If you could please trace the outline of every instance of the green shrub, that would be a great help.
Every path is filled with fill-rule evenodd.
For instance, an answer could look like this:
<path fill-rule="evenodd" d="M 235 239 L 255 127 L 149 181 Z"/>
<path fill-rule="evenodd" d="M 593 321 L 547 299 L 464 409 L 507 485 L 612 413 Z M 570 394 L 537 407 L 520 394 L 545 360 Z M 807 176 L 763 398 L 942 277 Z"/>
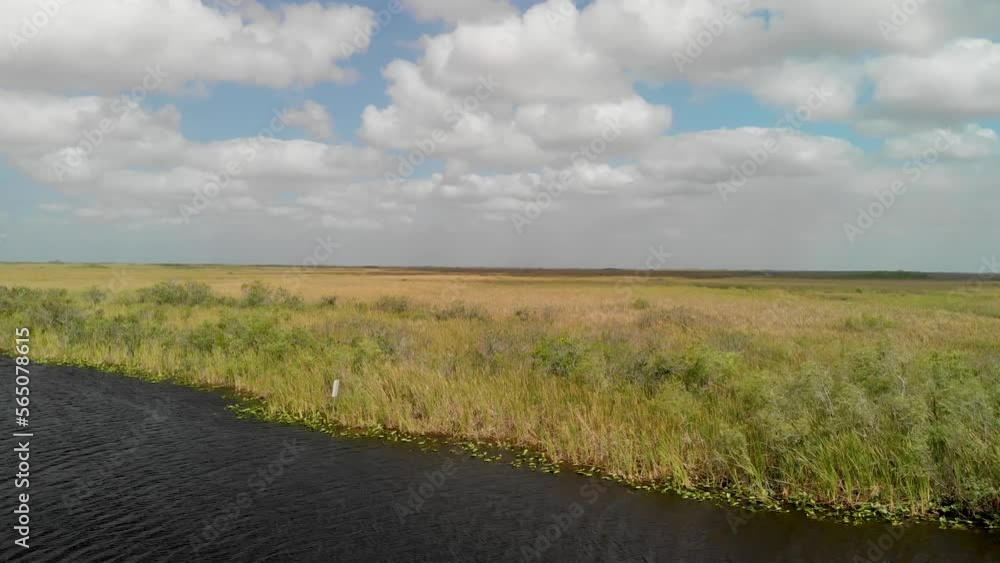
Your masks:
<path fill-rule="evenodd" d="M 226 336 L 221 323 L 215 322 L 210 323 L 205 323 L 192 329 L 188 334 L 186 340 L 188 345 L 200 352 L 207 353 L 216 348 L 224 349 L 226 345 Z"/>
<path fill-rule="evenodd" d="M 647 299 L 643 298 L 636 298 L 631 304 L 633 309 L 639 310 L 643 310 L 651 308 L 651 303 Z"/>
<path fill-rule="evenodd" d="M 374 304 L 374 308 L 379 311 L 395 314 L 404 314 L 411 308 L 409 300 L 403 296 L 382 296 Z"/>
<path fill-rule="evenodd" d="M 487 315 L 477 308 L 460 302 L 451 304 L 448 307 L 434 311 L 433 315 L 435 319 L 440 320 L 460 319 L 477 320 L 483 320 L 487 318 Z"/>
<path fill-rule="evenodd" d="M 92 287 L 84 293 L 85 298 L 93 304 L 96 305 L 104 301 L 107 297 L 107 293 L 95 287 Z"/>
<path fill-rule="evenodd" d="M 697 391 L 706 389 L 710 384 L 722 382 L 736 373 L 738 356 L 736 354 L 717 351 L 699 344 L 688 349 L 681 355 L 678 375 L 679 379 L 689 391 Z"/>
<path fill-rule="evenodd" d="M 869 397 L 878 398 L 891 392 L 901 385 L 902 367 L 898 359 L 885 344 L 877 347 L 863 349 L 853 353 L 850 358 L 848 377 L 852 383 L 859 385 Z"/>
<path fill-rule="evenodd" d="M 677 362 L 662 353 L 651 351 L 643 351 L 628 368 L 625 373 L 626 380 L 643 388 L 650 392 L 654 391 L 661 383 L 677 374 L 678 370 Z"/>
<path fill-rule="evenodd" d="M 584 349 L 581 343 L 568 337 L 551 338 L 546 337 L 537 343 L 532 353 L 532 357 L 536 364 L 549 374 L 562 377 L 568 376 L 576 370 L 584 358 Z"/>
<path fill-rule="evenodd" d="M 164 281 L 149 287 L 140 289 L 138 293 L 138 300 L 142 303 L 153 303 L 159 305 L 185 305 L 194 306 L 211 304 L 214 300 L 211 290 L 208 285 L 200 282 L 189 281 L 182 284 L 170 281 Z"/>
<path fill-rule="evenodd" d="M 260 307 L 278 306 L 291 307 L 298 307 L 302 306 L 303 302 L 301 298 L 292 294 L 283 288 L 275 287 L 260 281 L 254 281 L 247 284 L 243 284 L 242 289 L 243 296 L 240 304 L 245 307 L 249 307 L 253 308 Z"/>
<path fill-rule="evenodd" d="M 118 315 L 108 319 L 102 315 L 96 315 L 87 320 L 86 325 L 78 333 L 70 335 L 71 340 L 88 340 L 96 346 L 102 346 L 108 348 L 124 349 L 129 358 L 133 358 L 139 347 L 146 337 L 148 332 L 146 324 L 137 313 Z"/>
<path fill-rule="evenodd" d="M 282 357 L 291 350 L 303 350 L 313 346 L 314 341 L 308 332 L 298 327 L 285 329 L 277 317 L 267 314 L 251 313 L 253 314 L 226 315 L 218 321 L 205 323 L 195 328 L 188 333 L 186 340 L 189 346 L 201 352 L 208 353 L 217 349 L 222 350 L 228 355 L 236 356 L 243 353 L 253 352 L 277 359 Z"/>
<path fill-rule="evenodd" d="M 0 286 L 0 315 L 13 313 L 18 310 L 23 308 L 28 304 L 40 299 L 43 294 L 41 290 L 26 288 L 28 287 L 16 287 Z"/>
<path fill-rule="evenodd" d="M 80 323 L 84 318 L 83 310 L 78 309 L 66 290 L 46 290 L 29 301 L 28 314 L 36 326 L 43 328 L 57 328 L 64 334 L 69 331 L 70 327 Z M 19 306 L 15 304 L 17 308 L 25 308 L 22 302 Z"/>
<path fill-rule="evenodd" d="M 376 366 L 396 358 L 398 351 L 398 341 L 393 339 L 389 334 L 381 331 L 376 331 L 371 334 L 352 337 L 350 342 L 351 358 L 351 368 L 354 373 L 361 373 L 366 366 Z"/>

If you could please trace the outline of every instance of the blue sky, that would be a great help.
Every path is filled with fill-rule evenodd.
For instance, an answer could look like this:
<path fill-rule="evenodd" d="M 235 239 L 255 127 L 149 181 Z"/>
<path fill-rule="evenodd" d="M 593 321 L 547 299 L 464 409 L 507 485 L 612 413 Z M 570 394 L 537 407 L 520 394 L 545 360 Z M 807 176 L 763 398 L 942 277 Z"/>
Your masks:
<path fill-rule="evenodd" d="M 0 213 L 0 260 L 298 263 L 317 236 L 333 236 L 345 244 L 337 264 L 629 267 L 648 245 L 676 247 L 676 268 L 907 269 L 976 271 L 982 258 L 996 252 L 998 195 L 992 185 L 999 158 L 1000 94 L 991 78 L 1000 67 L 996 32 L 983 23 L 998 10 L 988 2 L 969 2 L 969 14 L 926 5 L 888 36 L 878 25 L 892 14 L 892 3 L 879 1 L 814 16 L 826 7 L 815 2 L 699 0 L 642 3 L 410 0 L 351 57 L 341 53 L 389 2 L 244 2 L 234 12 L 191 0 L 67 7 L 35 36 L 14 41 L 37 6 L 20 0 L 0 10 L 10 48 L 0 58 L 0 114 L 11 125 L 0 139 L 0 196 L 8 203 Z M 133 112 L 117 116 L 113 100 L 138 85 L 151 64 L 168 72 Z M 204 197 L 206 188 L 231 164 L 245 166 L 217 196 Z M 115 128 L 90 152 L 83 139 L 108 118 Z M 475 98 L 476 108 L 451 121 L 442 110 Z M 877 211 L 895 181 L 902 192 L 867 225 L 866 210 Z M 284 112 L 290 126 L 258 138 L 276 112 Z M 403 157 L 421 160 L 405 178 L 390 181 Z M 685 69 L 674 64 L 698 40 L 705 44 Z M 84 163 L 54 178 L 54 164 L 76 156 Z M 810 117 L 794 127 L 775 125 L 798 109 Z M 488 75 L 500 85 L 481 99 L 476 86 Z M 830 97 L 808 110 L 816 87 Z M 911 176 L 915 156 L 935 154 Z M 752 171 L 741 186 L 732 185 L 741 167 Z M 937 138 L 952 139 L 943 150 L 933 149 Z M 579 149 L 606 145 L 596 155 Z"/>

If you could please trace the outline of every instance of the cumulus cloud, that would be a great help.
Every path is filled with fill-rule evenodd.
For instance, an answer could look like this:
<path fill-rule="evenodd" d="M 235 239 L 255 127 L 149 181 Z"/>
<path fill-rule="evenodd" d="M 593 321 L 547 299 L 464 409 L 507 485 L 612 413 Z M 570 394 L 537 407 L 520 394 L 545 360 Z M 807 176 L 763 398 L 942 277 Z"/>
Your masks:
<path fill-rule="evenodd" d="M 417 19 L 426 21 L 438 19 L 453 23 L 463 21 L 502 18 L 517 14 L 517 9 L 507 0 L 402 0 L 404 5 Z"/>
<path fill-rule="evenodd" d="M 324 106 L 312 100 L 305 101 L 302 109 L 298 110 L 291 110 L 284 113 L 284 119 L 290 126 L 302 128 L 310 132 L 315 139 L 321 140 L 329 138 L 332 134 L 332 129 L 333 125 L 331 116 Z"/>
<path fill-rule="evenodd" d="M 158 217 L 173 223 L 179 218 L 178 205 L 191 202 L 199 194 L 216 189 L 220 192 L 210 198 L 212 206 L 206 213 L 224 213 L 230 209 L 272 211 L 281 207 L 278 195 L 292 187 L 298 193 L 334 188 L 367 177 L 378 177 L 391 164 L 384 154 L 375 149 L 344 144 L 330 144 L 302 139 L 277 139 L 274 134 L 296 125 L 317 129 L 328 136 L 329 130 L 313 104 L 307 101 L 302 109 L 284 113 L 276 111 L 259 116 L 261 135 L 215 142 L 198 142 L 185 138 L 180 130 L 181 116 L 173 105 L 151 111 L 141 107 L 116 106 L 113 99 L 98 96 L 64 97 L 0 90 L 0 119 L 9 119 L 15 126 L 0 128 L 0 148 L 13 166 L 25 172 L 30 177 L 85 203 L 75 214 L 89 220 L 111 221 Z"/>
<path fill-rule="evenodd" d="M 368 8 L 339 4 L 323 5 L 315 1 L 303 4 L 283 4 L 271 12 L 252 0 L 240 3 L 241 11 L 221 11 L 198 0 L 108 0 L 100 2 L 57 2 L 58 11 L 49 17 L 35 0 L 11 0 L 0 3 L 0 34 L 8 44 L 0 46 L 0 76 L 21 89 L 110 92 L 139 87 L 150 67 L 161 69 L 163 90 L 177 91 L 190 82 L 223 81 L 279 88 L 328 80 L 344 82 L 356 78 L 356 72 L 340 65 L 351 53 L 342 47 L 352 42 L 354 35 L 374 18 L 374 12 Z"/>
<path fill-rule="evenodd" d="M 893 245 L 897 235 L 930 223 L 916 238 L 965 229 L 955 193 L 968 194 L 978 214 L 1000 209 L 1000 198 L 988 183 L 998 169 L 998 137 L 991 119 L 1000 115 L 1000 57 L 993 28 L 1000 7 L 986 0 L 924 3 L 906 12 L 891 0 L 760 0 L 595 0 L 580 7 L 564 0 L 548 0 L 520 10 L 507 0 L 404 0 L 403 5 L 419 21 L 447 23 L 421 27 L 408 52 L 375 67 L 351 68 L 355 39 L 376 14 L 370 8 L 326 2 L 267 3 L 245 0 L 233 8 L 192 0 L 67 3 L 34 30 L 27 26 L 39 8 L 35 0 L 17 0 L 0 4 L 0 35 L 9 40 L 0 51 L 0 149 L 7 166 L 62 197 L 39 205 L 37 211 L 68 221 L 161 230 L 172 235 L 267 232 L 274 238 L 308 229 L 357 233 L 360 262 L 630 266 L 624 247 L 644 249 L 653 242 L 671 244 L 680 265 L 740 267 L 829 267 L 866 264 L 844 238 L 841 226 L 876 194 L 902 178 L 916 187 L 905 195 L 916 204 L 895 207 L 864 240 Z M 301 94 L 302 103 L 290 108 L 268 108 L 242 116 L 256 136 L 193 138 L 184 125 L 184 97 L 195 91 L 211 100 L 215 83 L 251 86 Z M 753 115 L 714 115 L 674 91 L 743 93 L 756 102 Z M 344 88 L 360 71 L 384 82 L 385 98 L 342 104 L 352 91 Z M 911 179 L 900 161 L 917 158 L 943 133 L 952 140 L 949 150 Z M 771 117 L 808 104 L 808 126 Z M 359 117 L 355 138 L 334 140 L 334 116 L 341 127 Z M 951 208 L 931 224 L 920 207 Z M 719 186 L 726 181 L 740 186 L 722 199 Z"/>
<path fill-rule="evenodd" d="M 875 86 L 874 101 L 881 106 L 883 111 L 890 114 L 928 114 L 962 118 L 1000 117 L 1000 44 L 987 39 L 958 39 L 933 52 L 921 55 L 891 55 L 874 60 L 869 65 L 869 72 Z"/>
<path fill-rule="evenodd" d="M 942 157 L 963 160 L 975 160 L 1000 155 L 1000 141 L 996 131 L 970 123 L 964 130 L 941 129 L 930 131 L 924 131 L 905 136 L 886 139 L 885 145 L 886 154 L 892 158 L 903 160 L 919 157 L 923 152 L 932 149 L 937 145 L 946 146 L 947 150 L 942 152 Z"/>
<path fill-rule="evenodd" d="M 755 159 L 761 161 L 754 175 L 760 178 L 818 176 L 830 171 L 858 168 L 863 153 L 848 142 L 841 139 L 808 135 L 787 129 L 740 128 L 687 133 L 663 138 L 643 151 L 639 164 L 640 170 L 651 178 L 707 185 L 714 194 L 718 182 L 727 181 L 744 162 Z"/>

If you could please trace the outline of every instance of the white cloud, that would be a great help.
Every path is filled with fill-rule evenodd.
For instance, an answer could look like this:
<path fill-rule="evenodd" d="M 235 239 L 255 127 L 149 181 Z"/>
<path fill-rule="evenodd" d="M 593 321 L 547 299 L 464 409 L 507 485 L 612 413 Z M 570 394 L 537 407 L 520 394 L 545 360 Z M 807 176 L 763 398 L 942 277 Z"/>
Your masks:
<path fill-rule="evenodd" d="M 291 110 L 284 113 L 284 119 L 290 126 L 302 128 L 310 132 L 315 139 L 320 140 L 329 139 L 332 135 L 332 130 L 333 124 L 331 116 L 324 106 L 312 100 L 306 100 L 301 110 Z"/>
<path fill-rule="evenodd" d="M 577 33 L 577 15 L 555 26 L 547 17 L 549 4 L 558 4 L 557 0 L 531 7 L 522 17 L 487 23 L 461 23 L 453 31 L 423 40 L 425 53 L 418 64 L 427 83 L 457 95 L 466 95 L 474 90 L 482 76 L 490 74 L 500 83 L 504 98 L 516 103 L 529 102 L 537 103 L 544 102 L 600 101 L 620 98 L 631 93 L 633 84 L 620 62 L 599 52 Z"/>
<path fill-rule="evenodd" d="M 724 76 L 715 77 L 715 82 L 738 84 L 748 89 L 761 101 L 768 104 L 795 108 L 807 104 L 807 100 L 817 91 L 822 93 L 821 102 L 811 114 L 811 120 L 842 120 L 852 117 L 856 109 L 856 102 L 863 72 L 860 66 L 825 60 L 807 62 L 787 60 L 781 64 L 731 72 Z"/>
<path fill-rule="evenodd" d="M 902 22 L 889 0 L 771 0 L 727 2 L 739 11 L 720 26 L 724 0 L 596 0 L 579 9 L 564 0 L 540 2 L 520 13 L 505 0 L 404 2 L 418 20 L 447 22 L 444 31 L 408 44 L 417 50 L 382 66 L 387 101 L 363 101 L 356 142 L 334 141 L 332 108 L 362 91 L 318 82 L 349 82 L 355 73 L 344 62 L 358 32 L 374 17 L 371 9 L 324 2 L 291 3 L 272 8 L 246 0 L 235 11 L 219 11 L 194 0 L 68 3 L 32 40 L 0 52 L 0 123 L 0 152 L 9 166 L 64 197 L 37 209 L 68 220 L 163 229 L 172 236 L 313 229 L 355 232 L 371 252 L 358 259 L 435 263 L 443 255 L 468 262 L 560 265 L 569 260 L 629 266 L 619 244 L 644 246 L 660 235 L 681 245 L 676 254 L 702 266 L 804 266 L 840 250 L 843 223 L 878 190 L 885 190 L 902 174 L 899 161 L 919 155 L 942 129 L 956 138 L 949 152 L 926 170 L 905 197 L 918 203 L 893 208 L 882 231 L 864 235 L 868 241 L 911 230 L 926 218 L 915 211 L 968 193 L 977 214 L 1000 208 L 988 182 L 997 172 L 998 135 L 983 118 L 1000 115 L 999 56 L 990 17 L 1000 15 L 998 4 L 983 1 L 927 2 Z M 304 103 L 242 116 L 261 136 L 194 140 L 170 97 L 198 92 L 210 99 L 217 81 L 283 89 Z M 741 126 L 770 124 L 769 108 L 738 115 L 706 115 L 715 110 L 673 95 L 688 88 L 695 98 L 718 91 L 746 93 L 780 113 L 809 102 L 818 90 L 827 100 L 811 108 L 810 122 L 841 121 L 885 143 L 882 151 L 865 152 L 843 137 L 810 134 L 811 128 Z M 0 35 L 20 31 L 22 16 L 38 9 L 34 0 L 0 4 Z M 716 188 L 748 162 L 764 158 L 737 193 L 722 201 Z M 191 226 L 177 212 L 214 183 L 220 186 Z M 550 197 L 542 216 L 519 236 L 509 218 Z M 418 152 L 427 163 L 400 173 L 400 161 Z M 934 224 L 961 231 L 961 213 L 951 213 Z M 884 34 L 878 21 L 895 17 L 897 29 Z M 693 57 L 688 50 L 698 36 L 705 42 Z M 385 172 L 399 172 L 400 181 L 387 184 Z M 692 56 L 682 70 L 673 54 Z M 79 164 L 55 169 L 76 155 Z M 156 105 L 144 99 L 155 90 Z"/>
<path fill-rule="evenodd" d="M 148 67 L 161 68 L 164 90 L 179 91 L 186 83 L 223 81 L 279 88 L 328 80 L 350 81 L 356 73 L 337 64 L 349 56 L 342 46 L 352 41 L 355 34 L 373 19 L 374 13 L 367 8 L 337 4 L 324 6 L 315 1 L 303 4 L 286 4 L 276 11 L 269 11 L 252 1 L 245 2 L 243 12 L 219 12 L 197 0 L 105 0 L 98 2 L 59 2 L 60 10 L 39 28 L 24 24 L 42 9 L 36 0 L 6 0 L 0 4 L 0 36 L 8 40 L 0 48 L 0 75 L 20 89 L 32 89 L 113 92 L 140 86 Z"/>
<path fill-rule="evenodd" d="M 923 55 L 893 55 L 874 60 L 869 65 L 869 71 L 875 86 L 874 100 L 886 114 L 930 115 L 963 118 L 1000 116 L 1000 44 L 987 39 L 959 39 L 937 51 Z"/>
<path fill-rule="evenodd" d="M 632 81 L 619 63 L 595 51 L 577 35 L 575 8 L 554 23 L 550 16 L 560 3 L 553 1 L 533 7 L 520 17 L 477 23 L 460 22 L 454 30 L 423 40 L 424 54 L 415 62 L 396 60 L 384 69 L 391 104 L 383 108 L 367 106 L 362 115 L 361 139 L 378 147 L 407 151 L 420 150 L 445 161 L 448 169 L 487 167 L 498 171 L 567 164 L 573 154 L 604 135 L 610 124 L 621 129 L 601 152 L 604 159 L 624 155 L 659 137 L 672 123 L 672 110 L 667 106 L 651 104 L 634 92 Z"/>
<path fill-rule="evenodd" d="M 642 151 L 638 166 L 639 179 L 635 183 L 645 197 L 659 198 L 685 194 L 716 198 L 725 190 L 728 200 L 733 186 L 745 197 L 769 197 L 760 194 L 775 194 L 792 179 L 803 181 L 802 190 L 811 185 L 827 190 L 848 190 L 851 185 L 837 185 L 837 177 L 855 175 L 864 170 L 862 151 L 842 139 L 809 135 L 789 129 L 744 128 L 693 132 L 665 137 Z M 752 170 L 748 176 L 742 170 Z"/>
<path fill-rule="evenodd" d="M 507 0 L 402 0 L 405 7 L 419 20 L 434 20 L 439 19 L 453 23 L 460 21 L 466 21 L 501 18 L 516 15 L 517 9 Z"/>
<path fill-rule="evenodd" d="M 941 153 L 944 158 L 964 160 L 975 160 L 1000 155 L 1000 141 L 996 131 L 970 124 L 963 130 L 956 132 L 949 129 L 942 129 L 931 131 L 925 131 L 901 137 L 887 139 L 885 143 L 886 154 L 891 158 L 898 159 L 911 159 L 919 156 L 925 151 L 932 149 L 937 145 L 947 145 L 947 150 Z"/>

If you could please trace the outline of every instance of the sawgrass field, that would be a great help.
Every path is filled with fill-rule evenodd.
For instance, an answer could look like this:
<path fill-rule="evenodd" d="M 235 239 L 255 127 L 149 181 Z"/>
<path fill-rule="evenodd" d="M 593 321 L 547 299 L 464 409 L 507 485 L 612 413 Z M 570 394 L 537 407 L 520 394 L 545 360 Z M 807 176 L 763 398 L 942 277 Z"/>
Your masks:
<path fill-rule="evenodd" d="M 467 440 L 496 440 L 546 454 L 552 460 L 598 469 L 632 483 L 668 483 L 675 487 L 723 492 L 770 502 L 792 501 L 836 509 L 996 522 L 1000 513 L 1000 283 L 974 278 L 939 279 L 900 275 L 817 277 L 608 272 L 466 271 L 341 268 L 4 264 L 0 274 L 0 353 L 12 354 L 15 327 L 30 327 L 33 360 L 120 366 L 124 371 L 154 374 L 193 384 L 233 389 L 261 398 L 268 412 L 303 419 L 318 417 L 348 428 L 390 428 L 413 435 L 444 435 Z M 329 394 L 333 379 L 341 380 L 341 395 L 334 409 Z"/>

